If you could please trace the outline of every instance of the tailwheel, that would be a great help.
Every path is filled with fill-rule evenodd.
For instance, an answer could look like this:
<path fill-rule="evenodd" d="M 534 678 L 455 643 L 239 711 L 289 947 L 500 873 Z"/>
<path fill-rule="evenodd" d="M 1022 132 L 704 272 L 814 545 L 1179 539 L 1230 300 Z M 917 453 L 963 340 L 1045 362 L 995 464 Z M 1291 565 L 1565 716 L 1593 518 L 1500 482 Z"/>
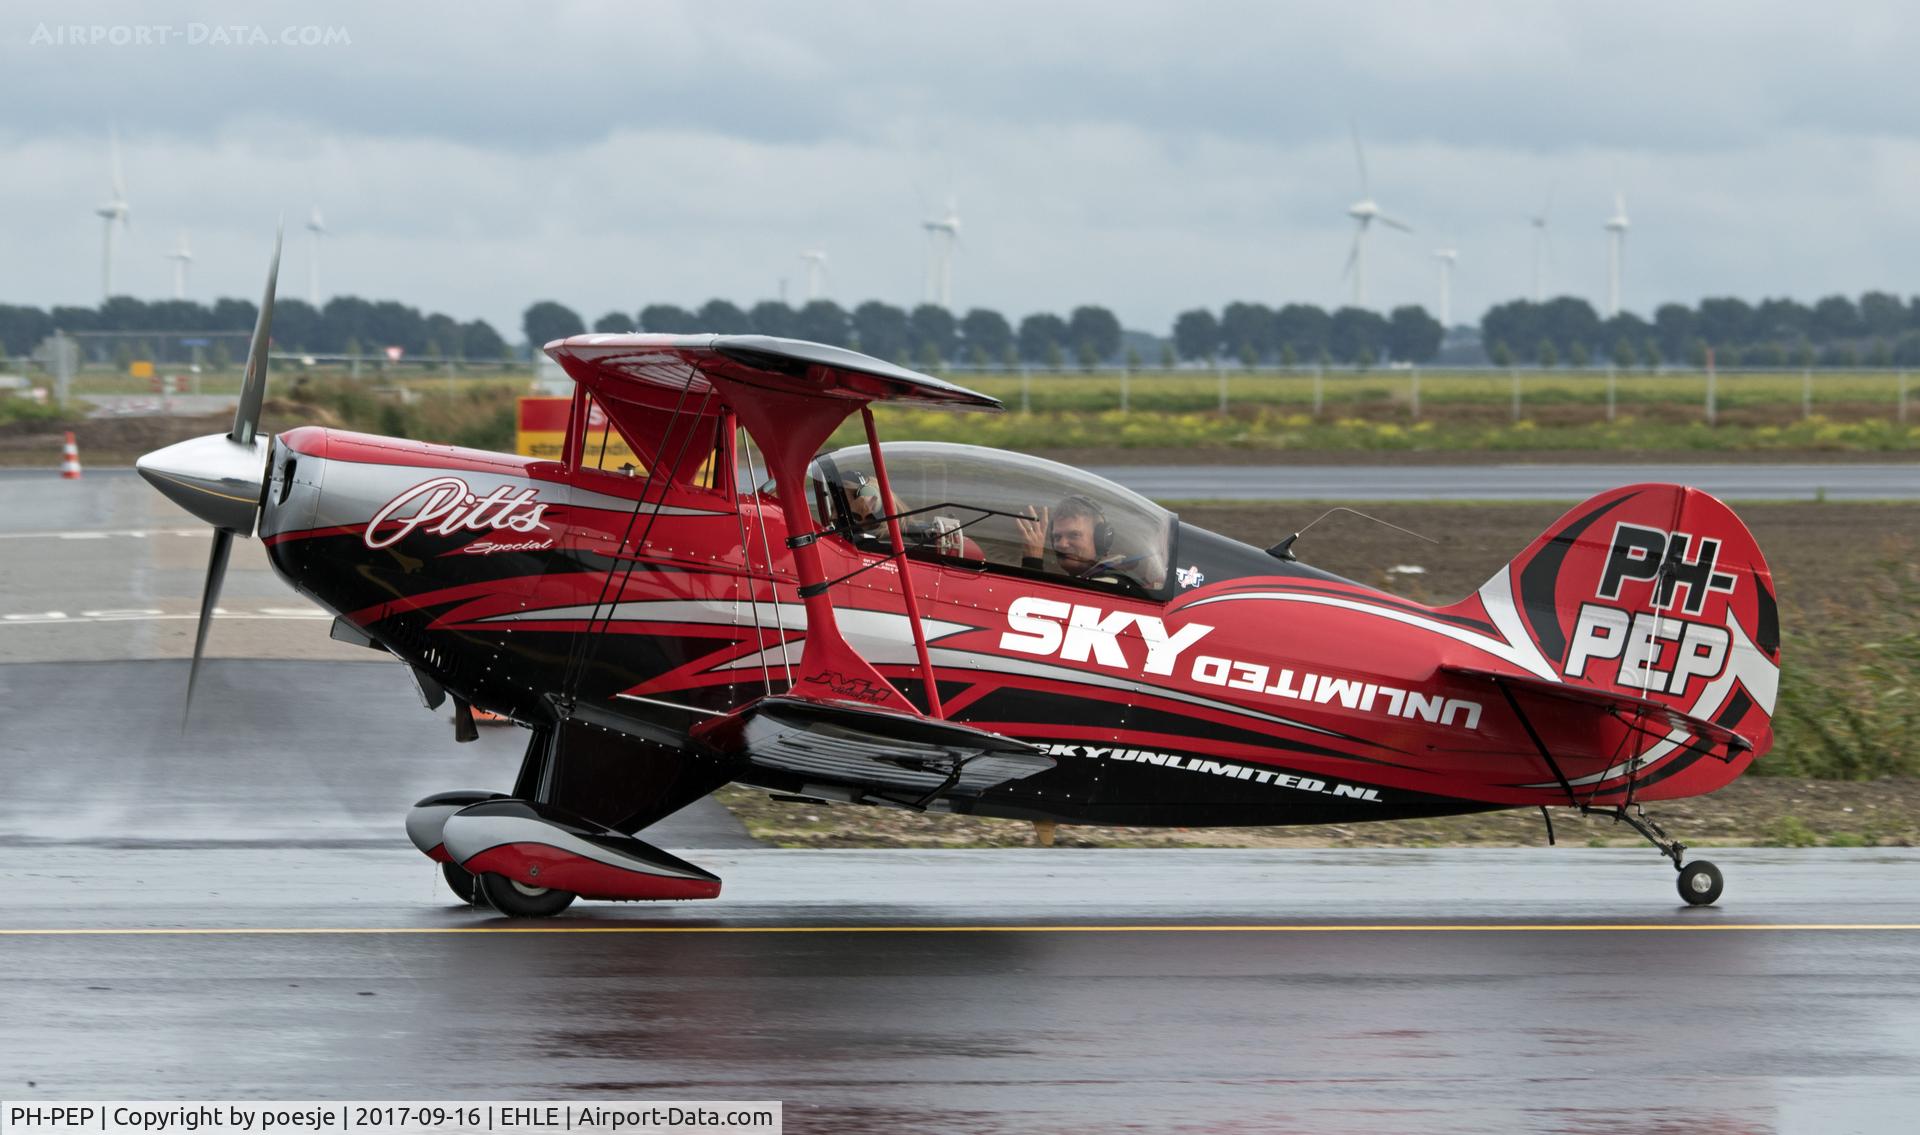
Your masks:
<path fill-rule="evenodd" d="M 1678 890 L 1681 897 L 1690 905 L 1711 905 L 1721 895 L 1724 885 L 1723 877 L 1719 869 L 1709 861 L 1698 860 L 1681 867 L 1678 877 Z"/>
<path fill-rule="evenodd" d="M 1685 844 L 1668 836 L 1662 828 L 1637 805 L 1631 813 L 1623 805 L 1610 813 L 1616 822 L 1626 822 L 1672 861 L 1678 873 L 1677 885 L 1680 896 L 1689 905 L 1701 906 L 1713 904 L 1723 894 L 1724 882 L 1720 869 L 1708 861 L 1698 860 L 1689 863 L 1684 861 Z"/>
<path fill-rule="evenodd" d="M 541 918 L 557 916 L 575 900 L 575 893 L 554 889 L 528 886 L 497 873 L 482 873 L 476 877 L 476 890 L 496 911 L 509 917 L 524 918 Z"/>
<path fill-rule="evenodd" d="M 475 900 L 475 877 L 458 864 L 449 861 L 441 864 L 443 878 L 449 888 L 463 903 L 472 904 Z"/>

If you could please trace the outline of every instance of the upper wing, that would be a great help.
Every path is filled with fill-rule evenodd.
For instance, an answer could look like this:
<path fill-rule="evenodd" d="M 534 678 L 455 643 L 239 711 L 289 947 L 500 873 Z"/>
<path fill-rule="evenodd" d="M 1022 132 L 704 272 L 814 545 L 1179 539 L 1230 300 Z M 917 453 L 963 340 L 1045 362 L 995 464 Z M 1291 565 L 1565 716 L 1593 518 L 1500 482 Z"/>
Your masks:
<path fill-rule="evenodd" d="M 787 539 L 809 628 L 789 697 L 823 702 L 865 704 L 915 717 L 920 710 L 844 640 L 828 593 L 831 587 L 813 543 L 818 538 L 806 493 L 808 462 L 836 429 L 856 411 L 864 417 L 882 487 L 887 484 L 868 405 L 881 402 L 998 410 L 1001 404 L 991 397 L 851 351 L 815 343 L 759 336 L 582 335 L 548 344 L 546 350 L 581 384 L 602 400 L 642 402 L 671 410 L 670 418 L 712 412 L 712 401 L 727 410 L 763 452 L 789 532 Z M 898 552 L 903 601 L 910 616 L 928 690 L 937 689 L 919 625 L 912 573 L 903 552 Z"/>
<path fill-rule="evenodd" d="M 577 381 L 597 391 L 606 386 L 644 395 L 644 387 L 678 396 L 682 390 L 697 398 L 711 391 L 723 402 L 730 402 L 729 386 L 832 399 L 850 403 L 891 402 L 957 408 L 1000 410 L 1003 404 L 990 396 L 853 351 L 806 341 L 751 335 L 584 334 L 550 342 L 543 348 Z M 717 391 L 709 376 L 725 379 Z"/>

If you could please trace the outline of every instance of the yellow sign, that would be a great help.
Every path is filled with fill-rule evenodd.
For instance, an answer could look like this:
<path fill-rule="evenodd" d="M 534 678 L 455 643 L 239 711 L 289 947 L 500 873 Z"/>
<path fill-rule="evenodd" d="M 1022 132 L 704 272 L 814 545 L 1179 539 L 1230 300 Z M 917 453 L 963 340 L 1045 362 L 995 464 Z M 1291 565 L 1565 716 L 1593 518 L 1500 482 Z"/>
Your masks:
<path fill-rule="evenodd" d="M 516 452 L 522 455 L 555 461 L 562 460 L 572 400 L 568 398 L 540 397 L 523 397 L 518 400 Z M 617 428 L 613 427 L 598 406 L 591 406 L 584 450 L 583 466 L 616 471 L 627 465 L 639 466 L 639 461 Z"/>
<path fill-rule="evenodd" d="M 155 373 L 155 367 L 153 361 L 143 360 L 130 362 L 129 369 L 129 377 L 136 378 L 152 378 Z"/>

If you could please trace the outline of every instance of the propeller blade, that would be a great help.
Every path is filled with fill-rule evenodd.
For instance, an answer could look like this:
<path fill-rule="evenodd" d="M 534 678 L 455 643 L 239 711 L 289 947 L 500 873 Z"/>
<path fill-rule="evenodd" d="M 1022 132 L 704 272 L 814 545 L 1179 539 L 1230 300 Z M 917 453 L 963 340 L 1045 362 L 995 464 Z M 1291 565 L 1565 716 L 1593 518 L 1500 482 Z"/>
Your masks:
<path fill-rule="evenodd" d="M 242 391 L 236 410 L 233 428 L 228 436 L 234 441 L 243 445 L 250 445 L 256 433 L 266 386 L 269 348 L 278 271 L 280 261 L 284 227 L 283 223 L 276 229 L 276 239 L 268 276 L 249 349 Z"/>
<path fill-rule="evenodd" d="M 231 531 L 215 528 L 196 634 L 181 729 L 186 730 L 200 667 L 213 613 L 217 604 L 234 537 Z"/>
<path fill-rule="evenodd" d="M 116 126 L 110 128 L 110 155 L 112 171 L 112 184 L 115 201 L 123 201 L 125 197 L 124 179 Z"/>
<path fill-rule="evenodd" d="M 1368 173 L 1364 157 L 1364 152 L 1357 131 L 1357 124 L 1350 120 L 1350 129 L 1356 157 L 1356 161 L 1363 191 L 1362 199 L 1371 200 L 1369 185 Z"/>
<path fill-rule="evenodd" d="M 1351 276 L 1360 255 L 1361 243 L 1364 233 L 1364 226 L 1356 228 L 1354 240 L 1340 278 L 1344 280 Z"/>
<path fill-rule="evenodd" d="M 1385 225 L 1403 232 L 1411 234 L 1414 231 L 1408 225 L 1396 219 L 1381 214 L 1376 216 L 1376 220 Z"/>

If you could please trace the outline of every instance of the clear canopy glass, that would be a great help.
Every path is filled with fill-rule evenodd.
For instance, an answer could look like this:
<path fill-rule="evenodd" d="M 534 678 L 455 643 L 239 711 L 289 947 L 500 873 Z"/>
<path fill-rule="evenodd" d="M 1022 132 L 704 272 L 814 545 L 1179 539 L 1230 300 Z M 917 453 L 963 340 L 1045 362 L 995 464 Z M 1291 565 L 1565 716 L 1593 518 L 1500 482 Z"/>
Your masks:
<path fill-rule="evenodd" d="M 889 512 L 900 516 L 906 542 L 915 552 L 991 568 L 1040 573 L 1060 579 L 1157 596 L 1164 593 L 1175 520 L 1173 514 L 1132 491 L 1076 468 L 1028 455 L 975 446 L 924 442 L 894 442 L 881 445 L 894 500 L 883 508 L 869 448 L 855 445 L 817 458 L 810 470 L 820 523 L 865 546 L 884 547 L 887 538 L 883 518 Z"/>

